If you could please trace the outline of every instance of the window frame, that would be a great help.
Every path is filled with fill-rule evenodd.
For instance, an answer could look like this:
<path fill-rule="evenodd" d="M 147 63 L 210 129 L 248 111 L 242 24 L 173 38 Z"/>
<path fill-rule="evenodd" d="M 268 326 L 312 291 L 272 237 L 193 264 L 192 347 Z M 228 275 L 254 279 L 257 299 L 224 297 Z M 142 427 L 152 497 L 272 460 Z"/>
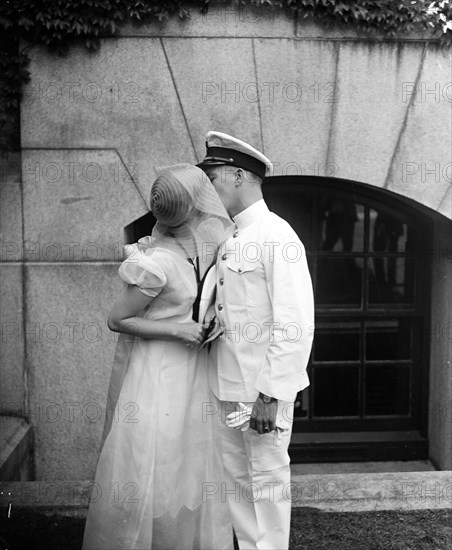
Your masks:
<path fill-rule="evenodd" d="M 375 418 L 359 419 L 352 417 L 333 417 L 318 419 L 309 419 L 295 418 L 293 432 L 312 432 L 418 430 L 420 434 L 426 437 L 428 417 L 428 393 L 430 349 L 429 333 L 427 329 L 430 325 L 430 314 L 432 267 L 430 255 L 434 253 L 433 248 L 433 222 L 426 214 L 426 208 L 412 200 L 387 190 L 356 181 L 318 176 L 273 176 L 265 180 L 263 186 L 264 197 L 272 211 L 271 194 L 284 192 L 284 189 L 293 187 L 304 193 L 323 195 L 330 193 L 341 199 L 365 205 L 364 236 L 369 236 L 370 210 L 382 211 L 415 228 L 418 236 L 416 240 L 417 250 L 404 252 L 403 257 L 414 257 L 416 265 L 414 275 L 415 293 L 412 307 L 396 307 L 376 308 L 370 312 L 363 309 L 363 301 L 360 308 L 329 308 L 316 306 L 316 325 L 321 319 L 347 317 L 347 320 L 356 319 L 361 323 L 360 347 L 365 337 L 363 328 L 367 319 L 376 319 L 391 316 L 392 312 L 403 318 L 407 317 L 415 321 L 413 331 L 419 338 L 416 348 L 416 356 L 412 356 L 413 388 L 411 401 L 414 407 L 409 416 L 405 418 L 397 415 L 379 416 Z M 363 251 L 343 253 L 340 257 L 364 257 L 365 273 L 369 273 L 369 259 L 375 257 L 401 256 L 400 253 L 372 251 L 369 240 L 365 237 Z M 339 257 L 340 253 L 307 249 L 307 256 L 313 269 L 311 275 L 314 283 L 316 281 L 318 258 Z M 364 391 L 361 377 L 365 367 L 362 363 L 362 352 L 360 348 L 360 391 Z M 315 235 L 316 211 L 311 215 L 311 235 Z M 307 373 L 314 374 L 313 369 L 320 367 L 313 362 L 312 352 Z M 366 293 L 368 284 L 363 271 L 362 284 L 362 292 Z M 312 408 L 312 395 L 310 395 L 308 407 Z M 305 390 L 312 394 L 312 387 Z M 421 286 L 420 281 L 428 283 Z"/>

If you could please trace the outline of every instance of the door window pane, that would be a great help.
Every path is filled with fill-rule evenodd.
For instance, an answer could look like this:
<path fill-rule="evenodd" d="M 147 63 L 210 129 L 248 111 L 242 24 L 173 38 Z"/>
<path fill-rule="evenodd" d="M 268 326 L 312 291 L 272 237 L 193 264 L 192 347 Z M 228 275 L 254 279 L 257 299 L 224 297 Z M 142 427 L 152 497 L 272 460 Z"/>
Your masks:
<path fill-rule="evenodd" d="M 360 357 L 360 341 L 361 325 L 359 321 L 351 321 L 337 320 L 339 321 L 318 324 L 316 330 L 314 341 L 314 361 L 357 361 Z"/>
<path fill-rule="evenodd" d="M 381 211 L 370 209 L 369 216 L 369 250 L 377 252 L 394 252 L 405 253 L 407 248 L 407 235 L 408 237 L 407 225 L 394 216 Z"/>
<path fill-rule="evenodd" d="M 318 417 L 333 416 L 357 416 L 359 413 L 359 367 L 354 367 L 337 366 L 333 367 L 320 367 L 314 368 L 314 416 Z"/>
<path fill-rule="evenodd" d="M 365 394 L 365 415 L 396 415 L 409 414 L 410 390 L 410 365 L 381 365 L 379 366 L 366 366 Z"/>
<path fill-rule="evenodd" d="M 401 318 L 388 318 L 371 321 L 366 321 L 366 360 L 402 360 L 411 358 L 411 337 L 410 324 L 408 320 Z"/>
<path fill-rule="evenodd" d="M 348 307 L 361 307 L 362 285 L 362 270 L 357 263 L 360 258 L 351 258 L 319 258 L 317 263 L 316 294 L 315 298 L 318 305 L 342 305 Z"/>
<path fill-rule="evenodd" d="M 352 201 L 332 196 L 319 200 L 318 213 L 319 222 L 317 227 L 318 233 L 318 248 L 324 252 L 359 252 L 363 251 L 364 245 L 364 207 Z"/>
<path fill-rule="evenodd" d="M 265 191 L 265 197 L 271 210 L 289 223 L 302 241 L 307 252 L 315 249 L 312 237 L 313 199 L 312 194 L 305 192 L 300 193 L 293 184 L 268 188 Z"/>
<path fill-rule="evenodd" d="M 369 290 L 369 305 L 373 307 L 384 304 L 395 305 L 408 305 L 413 303 L 414 299 L 414 260 L 407 258 L 388 256 L 381 256 L 379 257 L 374 257 L 370 260 L 368 288 Z"/>
<path fill-rule="evenodd" d="M 297 397 L 294 403 L 294 416 L 298 419 L 303 419 L 308 420 L 309 416 L 309 389 L 307 388 L 297 394 Z"/>

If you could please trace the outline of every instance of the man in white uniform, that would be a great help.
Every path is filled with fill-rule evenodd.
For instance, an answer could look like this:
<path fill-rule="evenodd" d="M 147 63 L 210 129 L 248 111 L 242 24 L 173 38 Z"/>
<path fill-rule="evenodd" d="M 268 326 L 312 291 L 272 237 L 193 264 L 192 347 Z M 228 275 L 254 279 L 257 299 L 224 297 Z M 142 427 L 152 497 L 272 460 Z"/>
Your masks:
<path fill-rule="evenodd" d="M 242 141 L 223 133 L 209 132 L 206 139 L 207 154 L 200 166 L 207 174 L 235 224 L 219 251 L 217 263 L 217 279 L 216 316 L 224 332 L 211 346 L 211 387 L 219 401 L 222 414 L 221 436 L 226 482 L 222 490 L 229 503 L 235 531 L 240 549 L 264 549 L 283 550 L 288 548 L 290 524 L 290 473 L 288 449 L 293 421 L 293 403 L 298 393 L 309 385 L 306 369 L 311 349 L 314 326 L 314 311 L 312 285 L 303 244 L 287 222 L 269 210 L 263 198 L 261 185 L 264 177 L 272 174 L 272 163 L 263 154 Z M 225 415 L 239 409 L 239 401 L 252 406 L 249 430 L 243 431 L 226 426 Z"/>

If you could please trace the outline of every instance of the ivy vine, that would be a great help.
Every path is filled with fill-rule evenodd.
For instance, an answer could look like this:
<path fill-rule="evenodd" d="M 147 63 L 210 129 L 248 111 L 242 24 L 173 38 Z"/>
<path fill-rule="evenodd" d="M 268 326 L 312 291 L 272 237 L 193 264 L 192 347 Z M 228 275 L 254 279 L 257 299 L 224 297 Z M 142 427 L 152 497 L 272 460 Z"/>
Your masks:
<path fill-rule="evenodd" d="M 145 24 L 155 20 L 162 21 L 174 16 L 184 19 L 190 17 L 190 8 L 206 13 L 209 8 L 209 0 L 26 0 L 2 0 L 0 4 L 0 149 L 15 150 L 20 148 L 18 127 L 19 119 L 18 115 L 22 86 L 31 79 L 27 67 L 29 60 L 27 52 L 30 46 L 43 45 L 60 55 L 66 54 L 72 44 L 81 43 L 89 50 L 99 49 L 101 37 L 114 36 L 124 23 Z M 274 0 L 231 0 L 237 6 L 265 6 L 288 10 L 303 18 L 309 17 L 325 23 L 350 25 L 359 30 L 372 30 L 383 31 L 387 37 L 396 37 L 420 28 L 433 30 L 437 44 L 446 47 L 452 46 L 452 6 L 450 0 L 379 0 Z"/>

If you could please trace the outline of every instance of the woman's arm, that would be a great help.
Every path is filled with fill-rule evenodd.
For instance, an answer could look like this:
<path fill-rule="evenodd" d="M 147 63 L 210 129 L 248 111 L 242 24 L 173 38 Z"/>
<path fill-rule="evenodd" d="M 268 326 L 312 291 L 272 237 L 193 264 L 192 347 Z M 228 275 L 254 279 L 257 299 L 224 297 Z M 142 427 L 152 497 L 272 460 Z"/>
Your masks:
<path fill-rule="evenodd" d="M 108 327 L 113 331 L 128 334 L 142 338 L 150 338 L 179 341 L 190 347 L 194 345 L 198 345 L 202 342 L 204 334 L 204 329 L 202 324 L 193 322 L 189 323 L 179 323 L 162 320 L 149 320 L 138 316 L 143 310 L 152 301 L 151 297 L 147 296 L 143 293 L 134 285 L 127 285 L 123 292 L 115 301 L 108 317 Z"/>

